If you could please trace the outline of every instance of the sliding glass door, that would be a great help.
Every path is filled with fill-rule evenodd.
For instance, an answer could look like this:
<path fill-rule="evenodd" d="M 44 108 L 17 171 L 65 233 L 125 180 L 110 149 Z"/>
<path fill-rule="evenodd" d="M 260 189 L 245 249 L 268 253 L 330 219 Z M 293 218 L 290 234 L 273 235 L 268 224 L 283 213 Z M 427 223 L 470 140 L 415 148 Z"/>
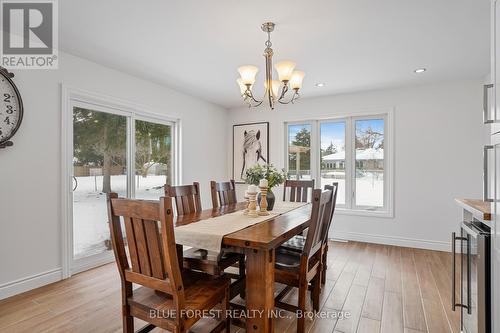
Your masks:
<path fill-rule="evenodd" d="M 112 248 L 108 223 L 106 193 L 115 192 L 122 197 L 156 200 L 164 193 L 163 186 L 174 182 L 174 137 L 175 123 L 132 113 L 75 101 L 72 104 L 72 139 L 71 148 L 72 170 L 71 207 L 72 253 L 71 272 L 75 273 L 113 260 Z"/>
<path fill-rule="evenodd" d="M 77 260 L 82 258 L 101 254 L 111 249 L 109 230 L 107 223 L 106 193 L 116 192 L 121 196 L 127 196 L 127 189 L 128 185 L 127 178 L 127 117 L 120 115 L 96 111 L 89 108 L 75 107 L 73 109 L 73 258 Z"/>

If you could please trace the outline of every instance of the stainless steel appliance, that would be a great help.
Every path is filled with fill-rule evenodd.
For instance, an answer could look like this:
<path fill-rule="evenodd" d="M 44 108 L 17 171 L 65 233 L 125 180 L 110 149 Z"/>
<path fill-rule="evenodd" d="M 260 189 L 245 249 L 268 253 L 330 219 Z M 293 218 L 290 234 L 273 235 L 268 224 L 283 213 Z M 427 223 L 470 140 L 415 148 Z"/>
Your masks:
<path fill-rule="evenodd" d="M 457 307 L 461 307 L 461 320 L 462 332 L 467 333 L 491 333 L 491 327 L 490 317 L 491 311 L 491 298 L 490 287 L 491 283 L 490 267 L 491 263 L 490 256 L 490 240 L 491 232 L 489 227 L 478 221 L 476 222 L 463 222 L 461 226 L 461 234 L 459 238 L 453 232 L 452 249 L 453 258 L 452 281 L 452 302 L 453 312 Z M 460 257 L 461 266 L 460 293 L 460 303 L 456 302 L 455 289 L 456 285 L 455 281 L 456 265 L 456 241 L 460 241 L 461 254 Z"/>

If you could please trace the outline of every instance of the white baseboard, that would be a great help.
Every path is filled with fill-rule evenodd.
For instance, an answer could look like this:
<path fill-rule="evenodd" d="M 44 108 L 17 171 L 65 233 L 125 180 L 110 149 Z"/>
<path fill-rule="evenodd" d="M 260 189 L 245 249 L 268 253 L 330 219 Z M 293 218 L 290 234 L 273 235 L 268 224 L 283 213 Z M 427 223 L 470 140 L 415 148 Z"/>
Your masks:
<path fill-rule="evenodd" d="M 84 258 L 78 260 L 74 262 L 71 268 L 71 275 L 75 274 L 106 264 L 113 262 L 115 259 L 113 251 L 108 251 L 103 254 Z"/>
<path fill-rule="evenodd" d="M 45 285 L 59 281 L 62 279 L 62 272 L 61 268 L 56 269 L 44 272 L 31 276 L 13 281 L 0 285 L 0 300 L 37 288 Z"/>
<path fill-rule="evenodd" d="M 429 240 L 425 240 L 409 238 L 370 234 L 351 232 L 334 231 L 330 233 L 330 237 L 334 239 L 346 240 L 389 245 L 404 247 L 416 248 L 450 252 L 451 250 L 451 246 L 450 242 Z"/>

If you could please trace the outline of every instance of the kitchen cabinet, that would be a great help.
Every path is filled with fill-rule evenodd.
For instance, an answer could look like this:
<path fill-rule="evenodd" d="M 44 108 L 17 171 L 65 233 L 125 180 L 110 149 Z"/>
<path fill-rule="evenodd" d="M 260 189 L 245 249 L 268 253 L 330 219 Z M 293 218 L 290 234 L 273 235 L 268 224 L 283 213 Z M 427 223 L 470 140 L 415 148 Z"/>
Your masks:
<path fill-rule="evenodd" d="M 500 197 L 500 125 L 498 122 L 500 111 L 500 91 L 498 84 L 500 84 L 500 0 L 491 0 L 491 85 L 488 89 L 492 92 L 485 93 L 485 108 L 484 113 L 489 115 L 491 125 L 491 150 L 493 162 L 491 165 L 485 161 L 485 171 L 487 178 L 492 179 L 493 186 L 489 191 L 492 197 L 491 208 L 492 213 L 491 230 L 492 245 L 491 248 L 491 266 L 492 282 L 491 286 L 492 323 L 493 327 L 492 332 L 500 332 L 500 205 L 499 201 Z M 491 112 L 490 105 L 494 105 L 494 109 Z M 485 182 L 489 185 L 491 182 Z"/>

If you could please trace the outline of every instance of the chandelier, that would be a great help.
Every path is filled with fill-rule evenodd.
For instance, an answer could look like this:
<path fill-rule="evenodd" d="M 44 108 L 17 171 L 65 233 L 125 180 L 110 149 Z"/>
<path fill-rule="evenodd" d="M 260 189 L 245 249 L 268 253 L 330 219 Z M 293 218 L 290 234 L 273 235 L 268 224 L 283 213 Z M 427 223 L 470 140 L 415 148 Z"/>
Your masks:
<path fill-rule="evenodd" d="M 265 58 L 266 67 L 264 87 L 265 89 L 263 100 L 257 100 L 252 93 L 252 89 L 254 85 L 256 75 L 258 71 L 258 67 L 251 65 L 240 66 L 238 69 L 240 76 L 237 80 L 243 100 L 249 107 L 255 107 L 260 106 L 266 99 L 271 109 L 274 109 L 275 103 L 286 104 L 292 103 L 299 98 L 299 91 L 302 87 L 302 83 L 305 73 L 301 71 L 295 70 L 296 64 L 291 61 L 280 61 L 275 66 L 279 80 L 273 80 L 272 76 L 273 74 L 272 61 L 273 53 L 272 44 L 270 38 L 271 32 L 274 30 L 275 24 L 271 22 L 262 23 L 261 29 L 269 36 L 265 43 L 266 47 L 263 55 Z M 289 92 L 291 93 L 291 98 L 288 93 Z"/>

